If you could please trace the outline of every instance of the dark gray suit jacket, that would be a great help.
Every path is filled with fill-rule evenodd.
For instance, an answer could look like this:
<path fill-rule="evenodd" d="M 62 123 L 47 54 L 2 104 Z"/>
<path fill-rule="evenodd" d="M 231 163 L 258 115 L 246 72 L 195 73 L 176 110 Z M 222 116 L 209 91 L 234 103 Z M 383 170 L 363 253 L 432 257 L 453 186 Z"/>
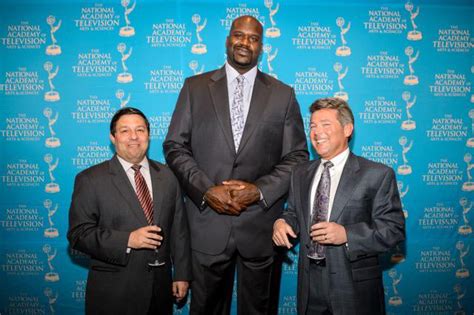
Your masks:
<path fill-rule="evenodd" d="M 263 257 L 272 255 L 273 251 L 271 238 L 273 222 L 281 213 L 289 187 L 290 173 L 294 166 L 308 159 L 306 140 L 300 111 L 292 88 L 259 71 L 256 77 L 249 111 L 238 152 L 235 152 L 231 126 L 225 67 L 221 69 L 186 79 L 178 100 L 164 145 L 166 160 L 180 181 L 186 194 L 186 205 L 192 238 L 191 245 L 194 250 L 209 254 L 218 254 L 224 251 L 232 228 L 239 252 L 246 257 Z M 255 183 L 261 191 L 265 200 L 265 204 L 251 206 L 238 216 L 221 215 L 208 207 L 201 211 L 199 207 L 207 189 L 229 179 L 238 179 Z"/>
<path fill-rule="evenodd" d="M 154 253 L 152 250 L 132 250 L 128 255 L 126 251 L 130 232 L 148 224 L 135 192 L 118 158 L 115 155 L 112 159 L 91 167 L 79 173 L 76 177 L 69 215 L 69 224 L 68 239 L 72 247 L 89 255 L 91 259 L 86 291 L 86 311 L 90 314 L 146 314 L 151 298 L 154 273 L 149 271 L 147 262 L 151 261 Z M 164 231 L 164 241 L 159 250 L 160 255 L 169 262 L 162 268 L 169 274 L 167 281 L 158 285 L 168 286 L 171 295 L 171 268 L 174 268 L 174 280 L 191 280 L 189 234 L 183 202 L 178 182 L 172 172 L 165 166 L 149 159 L 150 170 L 153 192 L 154 214 L 156 220 Z"/>
<path fill-rule="evenodd" d="M 338 186 L 329 221 L 335 222 L 345 227 L 348 239 L 347 246 L 326 246 L 326 267 L 329 273 L 330 299 L 334 301 L 333 308 L 334 314 L 385 314 L 381 266 L 379 265 L 378 254 L 386 251 L 405 238 L 405 223 L 395 176 L 392 169 L 382 164 L 373 162 L 350 153 L 346 163 Z M 308 247 L 311 241 L 308 233 L 310 226 L 309 218 L 310 192 L 312 180 L 321 161 L 317 160 L 300 165 L 293 170 L 287 209 L 282 215 L 286 222 L 291 225 L 300 238 L 300 248 L 298 266 L 298 314 L 305 314 L 308 301 L 309 286 L 316 284 L 309 284 L 309 259 L 307 255 Z"/>

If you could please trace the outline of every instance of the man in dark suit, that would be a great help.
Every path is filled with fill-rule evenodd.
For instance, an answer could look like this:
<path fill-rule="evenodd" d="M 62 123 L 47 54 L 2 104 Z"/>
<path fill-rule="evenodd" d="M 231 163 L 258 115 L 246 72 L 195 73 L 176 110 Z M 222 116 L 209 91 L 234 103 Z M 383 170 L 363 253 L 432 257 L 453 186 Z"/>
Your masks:
<path fill-rule="evenodd" d="M 252 16 L 243 16 L 234 20 L 226 41 L 227 61 L 223 68 L 186 79 L 178 100 L 164 145 L 166 160 L 180 181 L 186 194 L 186 205 L 191 234 L 194 279 L 192 285 L 191 314 L 229 314 L 235 269 L 237 265 L 238 314 L 268 314 L 270 285 L 273 258 L 272 231 L 273 222 L 281 213 L 289 187 L 290 173 L 294 166 L 309 158 L 300 111 L 293 91 L 290 87 L 258 70 L 257 65 L 262 48 L 262 25 Z"/>
<path fill-rule="evenodd" d="M 354 118 L 351 110 L 346 102 L 337 98 L 319 99 L 311 105 L 310 141 L 321 159 L 296 166 L 292 174 L 287 210 L 274 224 L 273 239 L 276 245 L 292 248 L 288 236 L 295 238 L 299 233 L 300 245 L 298 268 L 298 314 L 385 314 L 381 266 L 379 265 L 378 254 L 386 251 L 404 239 L 404 218 L 394 173 L 392 169 L 382 164 L 373 162 L 353 154 L 349 150 L 348 143 L 354 130 Z"/>
<path fill-rule="evenodd" d="M 172 314 L 173 296 L 179 300 L 186 295 L 191 274 L 189 231 L 179 184 L 172 172 L 165 166 L 146 157 L 149 141 L 149 123 L 143 112 L 133 108 L 123 108 L 113 116 L 110 126 L 110 139 L 115 146 L 116 154 L 112 159 L 91 167 L 78 174 L 76 178 L 69 215 L 68 239 L 72 247 L 91 256 L 86 292 L 86 314 Z"/>

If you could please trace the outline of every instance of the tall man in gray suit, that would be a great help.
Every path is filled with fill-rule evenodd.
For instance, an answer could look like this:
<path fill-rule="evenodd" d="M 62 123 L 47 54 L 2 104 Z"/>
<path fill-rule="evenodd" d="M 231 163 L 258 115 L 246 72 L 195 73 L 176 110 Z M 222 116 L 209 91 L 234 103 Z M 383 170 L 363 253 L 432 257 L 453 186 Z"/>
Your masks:
<path fill-rule="evenodd" d="M 112 159 L 91 167 L 78 174 L 76 178 L 69 215 L 69 224 L 68 239 L 72 247 L 91 256 L 90 268 L 86 288 L 86 314 L 172 314 L 173 296 L 180 301 L 186 294 L 191 274 L 189 231 L 179 184 L 172 172 L 165 166 L 146 157 L 149 143 L 149 122 L 142 112 L 134 108 L 123 108 L 113 116 L 110 126 L 110 139 L 115 146 L 116 154 Z"/>
<path fill-rule="evenodd" d="M 348 314 L 352 315 L 363 314 L 372 315 L 385 313 L 381 267 L 379 263 L 378 254 L 386 251 L 404 239 L 404 218 L 394 173 L 392 169 L 382 164 L 373 162 L 353 154 L 349 150 L 348 143 L 353 133 L 354 125 L 354 118 L 351 110 L 346 102 L 337 98 L 319 99 L 311 105 L 310 141 L 321 159 L 296 166 L 292 174 L 287 210 L 274 224 L 273 239 L 276 245 L 292 248 L 289 237 L 295 238 L 299 233 L 300 245 L 298 268 L 298 314 Z"/>
<path fill-rule="evenodd" d="M 252 16 L 243 16 L 234 20 L 226 41 L 227 59 L 225 66 L 220 69 L 186 79 L 178 100 L 164 145 L 166 160 L 179 179 L 186 194 L 186 205 L 191 234 L 194 279 L 192 285 L 191 314 L 229 314 L 235 267 L 237 271 L 238 314 L 268 314 L 270 285 L 273 258 L 272 225 L 282 210 L 289 187 L 290 173 L 294 166 L 308 159 L 308 155 L 301 115 L 293 89 L 256 68 L 262 48 L 262 25 Z"/>

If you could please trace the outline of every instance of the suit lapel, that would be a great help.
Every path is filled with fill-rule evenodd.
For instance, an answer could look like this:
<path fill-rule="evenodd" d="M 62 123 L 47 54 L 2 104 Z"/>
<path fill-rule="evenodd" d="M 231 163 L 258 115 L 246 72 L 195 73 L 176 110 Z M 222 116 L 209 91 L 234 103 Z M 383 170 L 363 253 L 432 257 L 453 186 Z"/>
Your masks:
<path fill-rule="evenodd" d="M 358 182 L 357 177 L 357 173 L 359 169 L 359 164 L 356 156 L 351 153 L 350 154 L 342 172 L 339 184 L 336 192 L 330 217 L 330 221 L 336 222 L 342 213 L 345 206 L 352 195 L 353 191 L 356 186 Z"/>
<path fill-rule="evenodd" d="M 320 164 L 320 158 L 310 164 L 304 176 L 302 177 L 300 186 L 302 190 L 301 198 L 301 204 L 304 206 L 302 211 L 305 224 L 305 231 L 309 231 L 310 224 L 311 208 L 311 188 L 313 179 Z"/>
<path fill-rule="evenodd" d="M 212 76 L 209 84 L 209 88 L 214 108 L 220 125 L 225 138 L 232 152 L 235 152 L 235 148 L 233 139 L 231 123 L 230 116 L 227 83 L 225 72 L 225 68 L 223 67 L 215 72 Z"/>
<path fill-rule="evenodd" d="M 241 152 L 247 143 L 256 127 L 261 119 L 263 112 L 267 105 L 271 90 L 270 86 L 270 82 L 266 79 L 263 73 L 257 70 L 257 75 L 255 79 L 249 110 L 246 121 L 239 148 L 237 155 Z"/>
<path fill-rule="evenodd" d="M 157 164 L 149 159 L 151 182 L 152 180 L 153 199 L 154 221 L 154 223 L 158 223 L 160 226 L 160 221 L 162 210 L 161 212 L 162 200 L 163 196 L 161 192 L 165 191 L 160 187 L 163 183 L 160 170 Z"/>
<path fill-rule="evenodd" d="M 141 207 L 137 196 L 124 170 L 116 155 L 109 161 L 109 170 L 112 176 L 112 181 L 115 186 L 120 193 L 124 198 L 128 205 L 130 210 L 142 226 L 148 225 L 143 211 Z"/>

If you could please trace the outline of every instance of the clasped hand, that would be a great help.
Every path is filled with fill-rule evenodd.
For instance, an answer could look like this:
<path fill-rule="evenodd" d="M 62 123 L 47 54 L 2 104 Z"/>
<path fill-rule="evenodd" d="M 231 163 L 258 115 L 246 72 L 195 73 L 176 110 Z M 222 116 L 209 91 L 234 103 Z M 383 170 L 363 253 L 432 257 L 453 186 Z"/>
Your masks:
<path fill-rule="evenodd" d="M 214 186 L 208 189 L 204 196 L 204 198 L 208 205 L 217 212 L 221 214 L 234 215 L 238 215 L 250 205 L 256 202 L 260 199 L 260 192 L 256 185 L 240 180 L 229 180 L 224 182 L 220 185 Z"/>

